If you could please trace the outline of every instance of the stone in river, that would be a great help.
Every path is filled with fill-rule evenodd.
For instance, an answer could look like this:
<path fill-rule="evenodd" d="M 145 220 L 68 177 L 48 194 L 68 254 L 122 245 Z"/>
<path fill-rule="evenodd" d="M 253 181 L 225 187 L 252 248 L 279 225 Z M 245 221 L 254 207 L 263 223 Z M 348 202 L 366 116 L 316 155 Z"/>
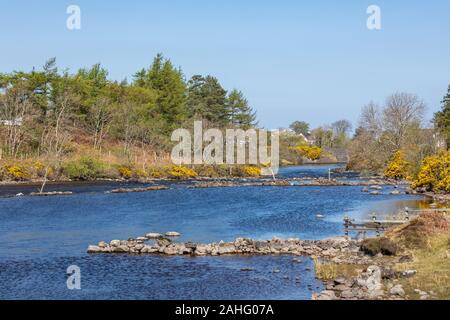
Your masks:
<path fill-rule="evenodd" d="M 171 237 L 177 237 L 181 235 L 180 233 L 173 231 L 168 231 L 170 232 L 166 232 L 165 235 Z"/>
<path fill-rule="evenodd" d="M 162 234 L 158 233 L 148 233 L 144 236 L 148 239 L 156 239 L 162 237 Z"/>
<path fill-rule="evenodd" d="M 100 247 L 92 245 L 89 245 L 87 251 L 89 253 L 100 253 L 102 251 Z"/>
<path fill-rule="evenodd" d="M 121 245 L 121 241 L 119 240 L 111 240 L 110 242 L 110 246 L 115 247 L 119 247 L 117 246 Z"/>

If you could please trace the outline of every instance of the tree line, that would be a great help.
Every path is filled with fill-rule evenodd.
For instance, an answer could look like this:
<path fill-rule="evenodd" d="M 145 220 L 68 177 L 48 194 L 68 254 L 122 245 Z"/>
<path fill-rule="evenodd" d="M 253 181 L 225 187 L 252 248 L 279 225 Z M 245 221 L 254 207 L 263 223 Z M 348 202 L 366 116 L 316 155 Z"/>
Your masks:
<path fill-rule="evenodd" d="M 36 157 L 44 157 L 58 161 L 65 155 L 72 151 L 73 142 L 90 144 L 94 150 L 101 150 L 106 140 L 120 143 L 123 154 L 132 156 L 133 147 L 146 148 L 160 154 L 166 153 L 171 146 L 170 134 L 175 128 L 192 126 L 193 120 L 203 119 L 206 126 L 219 127 L 249 128 L 256 125 L 256 115 L 243 93 L 236 89 L 229 91 L 225 90 L 217 78 L 210 75 L 194 75 L 190 79 L 186 79 L 181 69 L 174 66 L 170 60 L 158 53 L 150 66 L 135 73 L 131 82 L 124 80 L 119 82 L 108 79 L 108 71 L 98 63 L 90 68 L 82 68 L 72 74 L 68 70 L 58 71 L 55 58 L 49 59 L 41 69 L 28 72 L 18 71 L 0 74 L 0 114 L 1 154 L 3 158 Z"/>

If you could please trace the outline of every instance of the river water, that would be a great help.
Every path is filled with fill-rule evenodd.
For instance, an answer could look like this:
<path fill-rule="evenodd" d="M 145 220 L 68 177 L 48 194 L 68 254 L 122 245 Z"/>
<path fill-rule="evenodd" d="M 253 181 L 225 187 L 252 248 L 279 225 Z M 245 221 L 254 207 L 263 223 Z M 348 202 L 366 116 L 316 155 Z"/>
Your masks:
<path fill-rule="evenodd" d="M 18 192 L 28 193 L 36 187 L 0 187 L 0 299 L 310 299 L 312 292 L 322 290 L 322 283 L 315 279 L 313 262 L 304 256 L 299 264 L 288 256 L 167 257 L 146 255 L 87 255 L 86 247 L 101 240 L 126 239 L 143 235 L 149 232 L 177 231 L 182 233 L 181 241 L 208 242 L 229 241 L 239 237 L 269 239 L 274 236 L 316 239 L 343 234 L 342 219 L 345 214 L 358 218 L 380 210 L 387 214 L 405 206 L 413 208 L 423 204 L 420 197 L 409 195 L 389 195 L 390 188 L 383 188 L 382 195 L 372 196 L 355 186 L 247 187 L 192 189 L 186 188 L 186 183 L 171 183 L 171 189 L 144 193 L 110 194 L 104 192 L 120 185 L 112 183 L 48 186 L 47 190 L 73 190 L 74 195 L 55 197 L 7 197 Z M 330 166 L 299 166 L 281 169 L 280 175 L 286 177 L 327 177 Z M 81 269 L 81 290 L 68 290 L 66 283 L 67 277 L 66 270 L 73 264 Z M 255 269 L 249 272 L 240 271 L 247 267 Z M 341 174 L 338 178 L 356 178 Z"/>

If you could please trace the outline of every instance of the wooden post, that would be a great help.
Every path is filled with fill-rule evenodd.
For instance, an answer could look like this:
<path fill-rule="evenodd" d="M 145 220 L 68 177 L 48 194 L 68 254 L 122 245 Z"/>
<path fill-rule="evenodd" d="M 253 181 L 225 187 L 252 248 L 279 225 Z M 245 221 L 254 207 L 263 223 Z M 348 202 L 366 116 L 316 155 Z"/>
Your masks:
<path fill-rule="evenodd" d="M 348 216 L 345 216 L 344 219 L 344 228 L 345 236 L 348 237 L 349 235 L 349 220 Z"/>

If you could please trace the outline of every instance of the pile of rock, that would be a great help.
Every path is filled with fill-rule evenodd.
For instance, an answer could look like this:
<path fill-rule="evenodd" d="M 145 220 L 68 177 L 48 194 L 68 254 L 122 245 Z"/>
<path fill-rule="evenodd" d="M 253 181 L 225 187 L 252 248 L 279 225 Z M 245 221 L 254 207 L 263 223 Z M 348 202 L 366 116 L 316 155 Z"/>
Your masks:
<path fill-rule="evenodd" d="M 342 277 L 336 279 L 327 283 L 326 286 L 326 290 L 312 296 L 312 300 L 370 300 L 385 299 L 387 294 L 393 299 L 404 297 L 404 291 L 400 284 L 392 288 L 389 292 L 386 291 L 382 282 L 382 269 L 377 266 L 373 265 L 369 267 L 357 277 L 347 279 Z"/>
<path fill-rule="evenodd" d="M 170 188 L 166 186 L 162 186 L 156 185 L 158 186 L 152 186 L 141 188 L 124 188 L 114 189 L 109 192 L 112 193 L 124 193 L 143 192 L 160 190 L 166 190 Z"/>
<path fill-rule="evenodd" d="M 70 191 L 52 191 L 50 192 L 34 192 L 30 193 L 30 196 L 56 196 L 71 195 L 74 193 Z"/>
<path fill-rule="evenodd" d="M 187 255 L 204 256 L 253 254 L 258 255 L 287 254 L 299 256 L 304 255 L 315 257 L 324 257 L 335 263 L 342 263 L 365 264 L 370 262 L 370 257 L 365 256 L 359 251 L 360 241 L 350 239 L 343 237 L 339 237 L 321 240 L 280 239 L 275 237 L 270 240 L 257 240 L 246 238 L 238 238 L 232 242 L 222 242 L 205 244 L 188 242 L 184 243 L 176 243 L 169 239 L 170 236 L 178 236 L 180 233 L 173 232 L 169 232 L 164 235 L 154 233 L 150 233 L 145 236 L 134 239 L 122 240 L 113 240 L 109 243 L 102 241 L 95 245 L 88 246 L 88 253 L 121 253 L 144 254 L 148 253 L 168 255 Z"/>
<path fill-rule="evenodd" d="M 357 276 L 349 278 L 339 277 L 333 280 L 325 282 L 326 290 L 312 295 L 312 300 L 381 300 L 400 300 L 408 298 L 402 285 L 398 283 L 398 278 L 407 278 L 412 277 L 416 274 L 416 270 L 408 270 L 401 272 L 397 272 L 387 267 L 380 267 L 376 265 L 371 265 Z M 428 299 L 432 294 L 417 289 L 415 291 L 420 295 L 420 299 Z"/>

